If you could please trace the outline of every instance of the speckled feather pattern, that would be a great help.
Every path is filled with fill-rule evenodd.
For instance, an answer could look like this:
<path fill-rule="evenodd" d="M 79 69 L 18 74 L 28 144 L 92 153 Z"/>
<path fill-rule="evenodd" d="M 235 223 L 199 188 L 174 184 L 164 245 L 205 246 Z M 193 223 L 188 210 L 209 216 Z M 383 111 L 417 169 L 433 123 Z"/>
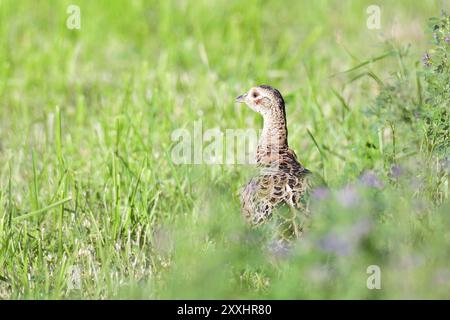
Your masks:
<path fill-rule="evenodd" d="M 257 225 L 265 221 L 271 215 L 273 210 L 279 205 L 286 204 L 288 207 L 305 211 L 307 210 L 305 196 L 309 186 L 309 179 L 310 171 L 302 166 L 297 160 L 292 150 L 288 149 L 278 151 L 276 157 L 258 149 L 257 156 L 257 162 L 261 169 L 259 175 L 251 179 L 245 188 L 242 194 L 242 211 L 247 221 L 253 225 Z M 266 161 L 274 158 L 278 159 L 271 162 Z"/>
<path fill-rule="evenodd" d="M 264 126 L 262 135 L 259 142 L 256 155 L 256 161 L 260 171 L 259 175 L 251 179 L 242 192 L 242 212 L 246 220 L 252 225 L 258 225 L 267 220 L 278 206 L 286 205 L 292 210 L 299 210 L 306 214 L 308 210 L 305 197 L 309 188 L 309 177 L 311 172 L 300 164 L 294 151 L 288 148 L 286 120 L 284 101 L 280 93 L 275 89 L 268 86 L 259 86 L 257 90 L 261 90 L 272 102 L 269 106 L 270 109 L 263 114 L 264 118 Z"/>

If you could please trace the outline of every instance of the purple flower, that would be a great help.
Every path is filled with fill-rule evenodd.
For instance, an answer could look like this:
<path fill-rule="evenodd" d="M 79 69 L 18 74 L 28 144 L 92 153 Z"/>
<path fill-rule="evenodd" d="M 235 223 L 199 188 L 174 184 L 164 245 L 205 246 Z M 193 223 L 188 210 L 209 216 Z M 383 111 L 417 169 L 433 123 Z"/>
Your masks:
<path fill-rule="evenodd" d="M 383 188 L 384 184 L 383 183 L 373 171 L 367 171 L 361 176 L 360 180 L 362 184 L 366 186 L 380 189 Z"/>
<path fill-rule="evenodd" d="M 353 244 L 344 237 L 335 233 L 331 233 L 326 235 L 321 239 L 320 239 L 318 244 L 321 249 L 326 252 L 333 253 L 339 256 L 348 256 L 352 253 L 353 249 Z"/>
<path fill-rule="evenodd" d="M 423 62 L 426 67 L 432 66 L 431 65 L 431 57 L 427 51 L 423 56 L 422 59 Z"/>
<path fill-rule="evenodd" d="M 351 238 L 352 242 L 357 242 L 359 241 L 368 235 L 372 229 L 372 224 L 370 220 L 366 219 L 363 218 L 355 223 L 350 229 L 348 233 L 350 238 Z"/>
<path fill-rule="evenodd" d="M 339 203 L 343 206 L 348 208 L 356 206 L 358 204 L 359 196 L 355 187 L 353 186 L 349 185 L 338 191 L 337 195 L 337 199 Z"/>
<path fill-rule="evenodd" d="M 443 40 L 446 42 L 450 42 L 450 35 L 448 36 Z"/>
<path fill-rule="evenodd" d="M 403 173 L 403 169 L 398 165 L 393 165 L 391 168 L 391 174 L 393 178 L 396 178 L 400 177 Z"/>
<path fill-rule="evenodd" d="M 347 256 L 351 255 L 361 242 L 364 239 L 368 236 L 372 229 L 372 224 L 369 220 L 365 219 L 361 219 L 348 228 L 343 232 L 332 231 L 320 239 L 317 243 L 320 249 L 326 252 L 333 253 L 339 256 Z"/>
<path fill-rule="evenodd" d="M 319 187 L 321 188 L 314 189 L 312 193 L 312 195 L 315 199 L 320 200 L 324 200 L 328 198 L 330 193 L 328 189 L 323 187 Z"/>

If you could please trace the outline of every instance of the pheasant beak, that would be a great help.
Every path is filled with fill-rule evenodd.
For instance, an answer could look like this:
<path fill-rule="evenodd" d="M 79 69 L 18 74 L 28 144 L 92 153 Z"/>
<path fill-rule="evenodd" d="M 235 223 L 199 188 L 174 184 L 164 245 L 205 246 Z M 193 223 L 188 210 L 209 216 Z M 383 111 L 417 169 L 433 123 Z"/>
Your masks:
<path fill-rule="evenodd" d="M 240 103 L 244 103 L 245 101 L 245 97 L 246 99 L 247 94 L 243 94 L 241 95 L 236 98 L 236 102 Z"/>

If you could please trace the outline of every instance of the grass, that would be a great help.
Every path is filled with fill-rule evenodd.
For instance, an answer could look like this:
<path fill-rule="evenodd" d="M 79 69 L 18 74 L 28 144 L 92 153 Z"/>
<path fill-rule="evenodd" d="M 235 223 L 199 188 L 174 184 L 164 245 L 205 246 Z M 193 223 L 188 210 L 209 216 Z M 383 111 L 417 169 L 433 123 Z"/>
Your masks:
<path fill-rule="evenodd" d="M 442 200 L 436 204 L 429 189 L 417 187 L 414 162 L 407 173 L 396 180 L 390 177 L 393 160 L 427 158 L 427 153 L 411 156 L 401 148 L 410 138 L 378 125 L 367 112 L 384 83 L 391 81 L 406 66 L 412 69 L 430 44 L 425 29 L 428 17 L 439 15 L 440 8 L 436 1 L 377 1 L 382 11 L 382 30 L 366 29 L 366 9 L 372 1 L 267 1 L 162 1 L 76 1 L 81 9 L 81 30 L 69 30 L 66 25 L 68 1 L 42 2 L 0 0 L 0 299 L 205 298 L 448 298 L 450 278 L 448 178 L 442 177 Z M 266 251 L 270 227 L 249 231 L 243 224 L 239 211 L 238 192 L 252 173 L 246 165 L 175 165 L 171 160 L 172 132 L 180 127 L 192 130 L 194 121 L 202 120 L 203 128 L 238 129 L 262 127 L 262 120 L 248 109 L 234 103 L 234 97 L 261 82 L 278 87 L 286 97 L 290 144 L 306 167 L 323 175 L 331 190 L 326 200 L 315 203 L 315 217 L 306 238 L 288 255 Z M 366 286 L 368 265 L 379 265 L 382 273 L 382 290 L 369 290 Z M 383 188 L 370 188 L 357 181 L 369 169 L 383 181 Z M 430 167 L 419 167 L 424 182 L 435 183 L 436 175 L 432 157 Z M 407 44 L 411 44 L 408 56 L 397 55 Z M 358 202 L 341 201 L 356 193 Z M 393 38 L 394 48 L 385 46 L 385 40 Z"/>

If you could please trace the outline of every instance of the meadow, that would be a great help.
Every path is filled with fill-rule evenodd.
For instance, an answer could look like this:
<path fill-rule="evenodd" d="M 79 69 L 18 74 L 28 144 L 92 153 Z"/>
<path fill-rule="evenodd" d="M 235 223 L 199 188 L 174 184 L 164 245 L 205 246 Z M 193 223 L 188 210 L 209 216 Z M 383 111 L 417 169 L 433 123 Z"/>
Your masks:
<path fill-rule="evenodd" d="M 24 1 L 0 0 L 0 299 L 261 299 L 450 299 L 450 204 L 448 194 L 449 150 L 450 54 L 450 20 L 441 16 L 441 8 L 450 12 L 449 1 L 376 1 L 381 13 L 380 29 L 367 28 L 368 6 L 375 4 L 371 0 L 343 1 L 139 1 Z M 171 133 L 181 128 L 193 130 L 194 121 L 201 121 L 203 128 L 233 129 L 262 128 L 262 119 L 248 108 L 235 103 L 235 97 L 257 84 L 269 84 L 281 90 L 286 100 L 290 145 L 307 168 L 320 174 L 329 186 L 312 197 L 312 220 L 305 235 L 288 250 L 273 245 L 271 225 L 252 230 L 245 225 L 240 213 L 239 192 L 254 172 L 252 165 L 228 164 L 174 164 L 171 154 L 174 143 Z M 68 6 L 73 3 L 80 8 L 80 29 L 68 28 Z M 380 271 L 380 288 L 370 287 L 371 269 Z"/>

